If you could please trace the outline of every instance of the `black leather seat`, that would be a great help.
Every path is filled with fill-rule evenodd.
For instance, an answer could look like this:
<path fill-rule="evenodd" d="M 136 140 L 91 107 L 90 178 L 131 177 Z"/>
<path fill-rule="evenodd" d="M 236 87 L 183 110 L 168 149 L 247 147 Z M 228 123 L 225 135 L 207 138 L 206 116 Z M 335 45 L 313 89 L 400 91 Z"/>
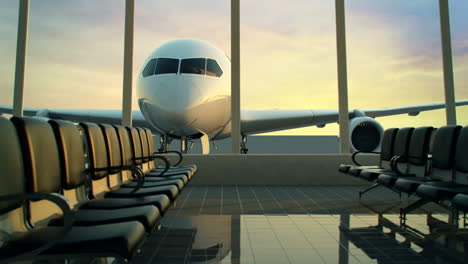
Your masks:
<path fill-rule="evenodd" d="M 408 152 L 411 136 L 413 132 L 414 128 L 406 127 L 408 128 L 403 128 L 399 129 L 396 133 L 393 150 L 393 157 L 397 156 L 406 157 Z M 365 169 L 361 171 L 358 177 L 365 180 L 372 182 L 376 180 L 381 174 L 393 174 L 394 172 L 390 165 L 391 162 L 385 161 L 386 166 L 379 169 Z M 406 162 L 400 162 L 399 165 L 399 169 L 406 172 Z"/>
<path fill-rule="evenodd" d="M 102 130 L 98 125 L 91 123 L 81 123 L 80 125 L 84 130 L 87 138 L 89 159 L 90 159 L 90 173 L 93 180 L 98 180 L 108 176 L 109 173 L 113 173 L 108 169 L 115 170 L 115 172 L 120 172 L 118 163 L 114 164 L 114 163 L 109 164 L 109 162 L 115 162 L 119 159 L 108 159 L 108 157 L 104 135 Z M 172 201 L 174 201 L 179 192 L 178 187 L 174 185 L 167 185 L 169 186 L 164 186 L 145 188 L 122 188 L 115 190 L 111 190 L 103 195 L 106 198 L 127 198 L 158 195 L 166 195 Z M 163 213 L 166 209 L 160 208 Z"/>
<path fill-rule="evenodd" d="M 459 126 L 445 126 L 438 129 L 435 133 L 434 140 L 432 144 L 432 157 L 430 161 L 431 168 L 427 177 L 402 177 L 397 179 L 394 185 L 395 190 L 409 194 L 413 194 L 419 185 L 426 182 L 446 180 L 446 181 L 451 177 L 453 166 L 453 161 L 456 144 L 461 127 Z"/>
<path fill-rule="evenodd" d="M 84 187 L 87 177 L 85 170 L 85 162 L 84 158 L 83 145 L 79 131 L 74 124 L 66 121 L 51 121 L 56 127 L 59 123 L 64 133 L 55 133 L 50 124 L 45 119 L 29 118 L 21 118 L 13 117 L 12 121 L 20 135 L 20 142 L 24 150 L 22 155 L 31 161 L 31 168 L 46 166 L 50 167 L 47 171 L 37 170 L 31 170 L 31 173 L 26 174 L 27 182 L 34 183 L 30 187 L 33 192 L 40 192 L 42 191 L 60 193 L 64 190 L 77 190 Z M 152 205 L 112 211 L 106 210 L 82 210 L 78 207 L 74 208 L 75 214 L 75 218 L 74 225 L 94 225 L 110 223 L 117 223 L 129 221 L 140 221 L 145 227 L 148 232 L 151 232 L 159 220 L 160 214 L 158 208 Z M 61 217 L 50 221 L 49 225 L 63 225 Z M 78 200 L 78 202 L 87 202 L 84 200 Z"/>
<path fill-rule="evenodd" d="M 79 177 L 80 173 L 86 174 L 95 179 L 100 179 L 106 176 L 106 173 L 119 171 L 128 168 L 130 164 L 131 157 L 125 156 L 121 156 L 118 152 L 120 149 L 119 140 L 115 137 L 113 141 L 109 140 L 106 145 L 102 137 L 87 137 L 85 130 L 82 138 L 80 134 L 79 128 L 67 121 L 52 120 L 48 122 L 52 125 L 57 139 L 61 156 L 70 158 L 63 159 L 62 164 L 64 181 L 71 187 L 75 186 L 84 179 Z M 167 196 L 163 195 L 154 195 L 141 198 L 115 199 L 110 199 L 96 198 L 91 188 L 87 196 L 95 198 L 87 202 L 80 206 L 81 209 L 106 209 L 131 208 L 141 206 L 156 206 L 161 214 L 167 210 L 171 202 Z M 83 139 L 88 142 L 87 147 L 90 151 L 89 155 L 91 164 L 96 164 L 103 166 L 101 171 L 94 171 L 95 167 L 90 168 L 86 173 L 83 173 L 84 167 Z M 96 151 L 95 146 L 103 144 L 114 151 L 107 150 L 113 153 L 108 156 L 100 152 L 101 156 L 99 160 L 93 151 Z M 101 128 L 94 124 L 89 124 L 98 136 Z M 109 170 L 108 166 L 115 166 Z M 153 222 L 148 219 L 148 223 Z"/>
<path fill-rule="evenodd" d="M 136 221 L 130 222 L 81 227 L 74 227 L 62 237 L 60 237 L 61 230 L 57 227 L 38 228 L 31 232 L 26 233 L 16 240 L 10 242 L 5 247 L 1 249 L 1 255 L 6 257 L 16 255 L 33 250 L 47 243 L 56 238 L 58 240 L 55 245 L 41 253 L 35 259 L 47 259 L 55 255 L 64 258 L 81 257 L 84 255 L 91 255 L 97 257 L 114 257 L 119 256 L 125 259 L 131 259 L 134 254 L 144 241 L 145 229 L 141 223 Z"/>
<path fill-rule="evenodd" d="M 2 170 L 2 177 L 0 177 L 0 211 L 2 218 L 17 217 L 11 221 L 25 222 L 17 214 L 7 215 L 12 211 L 22 207 L 25 201 L 43 199 L 47 199 L 54 202 L 62 209 L 66 216 L 65 227 L 38 227 L 22 233 L 18 236 L 11 234 L 2 245 L 0 249 L 0 260 L 5 262 L 25 260 L 58 258 L 67 259 L 84 255 L 89 255 L 103 257 L 117 257 L 123 259 L 130 259 L 145 239 L 145 227 L 138 221 L 82 227 L 72 226 L 73 212 L 64 198 L 58 193 L 53 194 L 48 191 L 60 189 L 60 183 L 53 180 L 56 176 L 60 177 L 58 152 L 54 148 L 55 143 L 49 144 L 45 141 L 37 141 L 42 137 L 41 133 L 48 133 L 52 130 L 40 123 L 31 122 L 41 127 L 37 133 L 25 135 L 24 131 L 17 131 L 11 122 L 0 116 L 0 166 Z M 24 174 L 35 174 L 48 176 L 40 181 L 26 183 Z M 34 146 L 32 155 L 35 160 L 31 160 L 28 154 L 28 144 L 20 145 L 18 133 Z M 35 193 L 38 191 L 43 194 Z"/>
<path fill-rule="evenodd" d="M 463 127 L 460 131 L 457 142 L 454 159 L 453 173 L 453 177 L 451 181 L 430 182 L 421 184 L 416 190 L 416 194 L 420 197 L 434 202 L 438 202 L 442 200 L 451 200 L 456 194 L 468 194 L 468 127 Z"/>
<path fill-rule="evenodd" d="M 116 127 L 110 125 L 102 124 L 100 126 L 103 132 L 106 143 L 106 148 L 111 168 L 114 167 L 123 170 L 131 168 L 131 166 L 136 166 L 132 161 L 131 149 L 130 145 L 130 141 L 128 137 L 128 133 L 124 132 L 122 136 L 117 135 Z M 124 188 L 133 188 L 138 187 L 142 188 L 153 187 L 168 185 L 174 185 L 178 187 L 179 191 L 183 189 L 185 185 L 182 179 L 178 179 L 161 181 L 157 183 L 139 182 L 129 182 L 125 179 L 123 179 L 124 183 L 119 187 Z M 122 160 L 125 160 L 125 164 L 123 164 Z"/>
<path fill-rule="evenodd" d="M 356 165 L 356 166 L 348 164 L 341 164 L 339 167 L 339 171 L 343 173 L 347 173 L 352 176 L 356 177 L 360 174 L 362 170 L 367 169 L 390 169 L 390 161 L 393 155 L 394 144 L 398 128 L 391 128 L 385 130 L 382 140 L 379 165 L 375 166 L 364 166 Z M 352 154 L 357 156 L 360 152 Z"/>
<path fill-rule="evenodd" d="M 189 182 L 193 174 L 191 170 L 173 171 L 165 171 L 165 168 L 155 172 L 149 169 L 154 166 L 153 157 L 154 156 L 151 151 L 155 147 L 151 148 L 148 142 L 146 134 L 143 129 L 141 134 L 140 130 L 136 128 L 131 128 L 127 127 L 128 132 L 131 140 L 133 153 L 133 159 L 136 165 L 140 167 L 143 171 L 145 175 L 145 181 L 152 182 L 159 182 L 169 180 L 176 180 L 180 179 L 186 184 Z"/>
<path fill-rule="evenodd" d="M 176 153 L 179 155 L 179 159 L 176 164 L 171 164 L 171 166 L 168 171 L 169 173 L 171 172 L 175 172 L 188 171 L 192 174 L 190 174 L 190 180 L 197 171 L 197 167 L 195 164 L 179 165 L 182 161 L 183 157 L 181 153 L 179 152 L 174 151 L 162 152 L 155 152 L 154 143 L 154 142 L 151 130 L 147 128 L 139 128 L 142 130 L 139 130 L 145 132 L 148 140 L 149 148 L 149 153 L 152 154 L 163 154 Z M 150 164 L 150 170 L 154 172 L 162 171 L 163 169 L 162 168 L 158 169 L 154 164 Z"/>
<path fill-rule="evenodd" d="M 395 157 L 394 163 L 395 161 L 394 167 L 398 165 L 400 157 L 405 163 L 405 167 L 406 171 L 400 171 L 388 173 L 383 173 L 377 177 L 377 183 L 392 189 L 397 180 L 401 178 L 416 177 L 423 177 L 427 175 L 427 170 L 428 158 L 430 143 L 434 127 L 418 127 L 412 131 L 406 156 Z"/>

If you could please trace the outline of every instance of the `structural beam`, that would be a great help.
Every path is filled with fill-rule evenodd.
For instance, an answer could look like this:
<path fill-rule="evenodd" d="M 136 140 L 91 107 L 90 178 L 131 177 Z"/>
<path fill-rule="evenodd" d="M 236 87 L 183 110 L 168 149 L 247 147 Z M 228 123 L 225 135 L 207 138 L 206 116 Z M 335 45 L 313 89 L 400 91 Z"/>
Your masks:
<path fill-rule="evenodd" d="M 126 0 L 125 15 L 125 26 L 124 49 L 123 77 L 122 120 L 122 126 L 132 126 L 132 90 L 133 80 L 132 76 L 133 72 L 133 56 L 134 34 L 134 18 L 135 0 Z"/>
<path fill-rule="evenodd" d="M 337 62 L 338 84 L 339 115 L 339 120 L 340 154 L 350 154 L 350 142 L 349 119 L 348 94 L 347 73 L 347 65 L 346 42 L 345 12 L 345 5 L 344 0 L 335 0 L 336 18 L 336 30 L 337 52 Z"/>
<path fill-rule="evenodd" d="M 241 136 L 240 113 L 240 0 L 231 0 L 231 121 L 232 153 L 235 154 L 240 154 L 240 140 Z"/>
<path fill-rule="evenodd" d="M 14 89 L 13 106 L 13 116 L 23 116 L 23 102 L 24 86 L 25 70 L 26 58 L 27 46 L 28 28 L 29 6 L 29 0 L 20 0 L 19 5 L 18 27 L 17 38 L 16 60 L 15 71 Z"/>
<path fill-rule="evenodd" d="M 443 62 L 444 84 L 445 95 L 446 111 L 446 117 L 447 125 L 457 125 L 456 116 L 455 96 L 454 85 L 454 78 L 453 69 L 452 54 L 451 39 L 450 24 L 449 9 L 448 0 L 439 0 L 440 23 L 441 31 L 442 52 Z"/>

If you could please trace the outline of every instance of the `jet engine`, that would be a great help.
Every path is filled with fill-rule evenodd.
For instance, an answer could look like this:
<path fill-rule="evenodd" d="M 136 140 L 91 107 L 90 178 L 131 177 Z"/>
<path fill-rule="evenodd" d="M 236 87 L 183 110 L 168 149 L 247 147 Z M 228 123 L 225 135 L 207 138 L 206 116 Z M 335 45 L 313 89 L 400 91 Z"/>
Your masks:
<path fill-rule="evenodd" d="M 351 145 L 352 151 L 380 151 L 381 139 L 383 135 L 384 131 L 383 127 L 375 119 L 368 117 L 356 117 L 350 120 L 350 131 Z"/>

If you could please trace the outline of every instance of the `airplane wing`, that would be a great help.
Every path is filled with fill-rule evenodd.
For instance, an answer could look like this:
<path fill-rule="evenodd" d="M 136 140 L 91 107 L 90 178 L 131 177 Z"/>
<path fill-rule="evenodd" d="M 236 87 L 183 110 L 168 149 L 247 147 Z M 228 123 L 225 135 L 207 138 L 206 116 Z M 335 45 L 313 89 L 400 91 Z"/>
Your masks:
<path fill-rule="evenodd" d="M 241 110 L 241 125 L 242 133 L 246 135 L 269 132 L 311 126 L 315 126 L 322 127 L 329 123 L 334 123 L 338 121 L 338 110 Z M 423 111 L 427 111 L 445 108 L 445 103 L 441 103 L 437 103 L 412 105 L 388 108 L 351 110 L 349 112 L 349 118 L 351 119 L 355 117 L 364 115 L 372 118 L 379 117 L 403 114 L 408 114 L 413 117 Z M 456 106 L 468 105 L 468 100 L 461 100 L 456 102 Z"/>
<path fill-rule="evenodd" d="M 39 109 L 25 108 L 23 112 L 25 116 L 39 116 L 52 118 L 56 119 L 60 119 L 69 120 L 75 122 L 91 122 L 100 123 L 117 124 L 121 124 L 122 116 L 122 110 L 86 110 L 64 109 Z M 135 111 L 135 109 L 132 113 L 132 118 L 134 126 L 147 127 L 153 129 L 145 119 L 140 111 Z M 12 114 L 12 107 L 0 105 L 0 113 L 5 114 Z"/>

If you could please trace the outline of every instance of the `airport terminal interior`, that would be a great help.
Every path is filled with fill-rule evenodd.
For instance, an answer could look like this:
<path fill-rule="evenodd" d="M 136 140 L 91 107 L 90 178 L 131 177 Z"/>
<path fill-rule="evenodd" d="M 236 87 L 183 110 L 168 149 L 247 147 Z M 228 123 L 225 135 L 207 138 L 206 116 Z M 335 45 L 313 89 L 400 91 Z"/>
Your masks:
<path fill-rule="evenodd" d="M 241 32 L 248 27 L 242 23 L 240 11 L 243 0 L 229 0 L 230 54 L 217 51 L 209 43 L 190 39 L 176 40 L 157 49 L 143 62 L 143 55 L 134 56 L 142 63 L 142 70 L 133 69 L 135 8 L 143 1 L 121 0 L 123 53 L 117 59 L 123 60 L 122 87 L 117 92 L 122 95 L 121 110 L 47 109 L 25 107 L 28 51 L 34 45 L 46 45 L 28 40 L 28 30 L 34 30 L 35 24 L 28 21 L 41 1 L 19 0 L 15 18 L 15 56 L 11 103 L 5 107 L 0 101 L 0 263 L 31 264 L 174 264 L 178 263 L 209 264 L 420 264 L 468 264 L 468 123 L 466 119 L 468 100 L 454 91 L 462 82 L 454 83 L 454 75 L 468 69 L 453 66 L 452 57 L 463 58 L 459 51 L 467 52 L 467 41 L 451 41 L 450 12 L 448 0 L 433 1 L 432 13 L 436 13 L 439 75 L 429 66 L 422 75 L 431 81 L 417 80 L 427 85 L 437 78 L 442 100 L 394 107 L 351 109 L 348 102 L 348 69 L 347 40 L 345 0 L 332 0 L 333 22 L 333 77 L 334 101 L 338 102 L 334 110 L 293 110 L 277 115 L 282 110 L 241 112 L 241 65 Z M 190 96 L 175 94 L 162 98 L 166 106 L 147 95 L 168 76 L 177 82 L 173 90 L 223 81 L 229 84 L 229 96 L 218 95 L 201 101 L 211 103 L 207 108 L 201 104 L 184 117 L 176 107 Z M 319 129 L 330 126 L 337 131 L 322 135 L 303 135 L 257 134 L 312 126 Z M 407 125 L 405 120 L 433 110 L 437 111 L 437 126 L 428 118 Z M 379 122 L 381 117 L 397 115 L 391 126 L 383 127 Z M 429 60 L 422 55 L 398 60 L 410 63 Z M 228 118 L 222 125 L 209 123 L 227 113 Z M 204 78 L 205 83 L 190 79 L 187 86 L 178 78 Z M 185 55 L 194 50 L 212 55 Z M 194 112 L 202 115 L 189 122 L 189 116 Z M 397 61 L 390 61 L 391 67 L 399 68 Z M 217 128 L 204 131 L 202 125 Z M 243 6 L 247 17 L 253 14 Z M 57 36 L 45 30 L 44 35 Z M 404 83 L 405 75 L 396 81 Z M 44 1 L 44 6 L 51 6 L 50 1 Z M 355 74 L 350 66 L 349 75 Z M 136 89 L 137 98 L 131 96 Z"/>

